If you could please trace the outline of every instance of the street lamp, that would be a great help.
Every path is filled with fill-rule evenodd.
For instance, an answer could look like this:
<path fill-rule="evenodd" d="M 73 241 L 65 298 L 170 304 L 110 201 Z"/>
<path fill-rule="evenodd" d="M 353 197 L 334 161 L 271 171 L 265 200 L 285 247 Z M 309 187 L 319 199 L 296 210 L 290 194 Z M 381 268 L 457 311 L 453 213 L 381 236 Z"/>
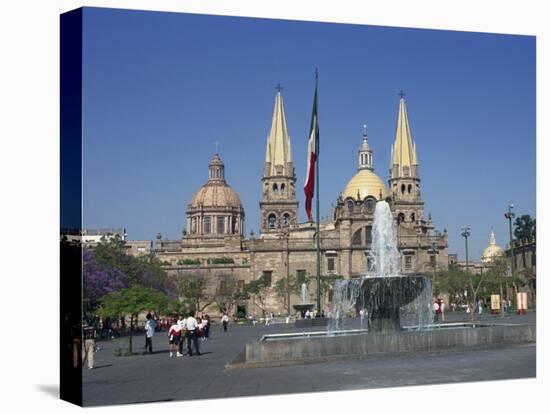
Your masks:
<path fill-rule="evenodd" d="M 468 238 L 470 235 L 470 226 L 463 226 L 462 228 L 463 232 L 461 234 L 465 239 L 465 248 L 466 268 L 466 273 L 468 273 L 469 269 L 468 247 Z"/>
<path fill-rule="evenodd" d="M 503 214 L 508 221 L 509 225 L 509 243 L 511 256 L 510 269 L 510 275 L 513 279 L 514 272 L 514 268 L 515 260 L 513 244 L 512 227 L 512 221 L 516 214 L 512 210 L 515 206 L 511 203 L 509 203 L 507 213 Z M 508 295 L 508 281 L 506 281 L 506 300 L 508 301 L 509 296 Z"/>
<path fill-rule="evenodd" d="M 437 243 L 433 240 L 431 243 L 431 252 L 433 255 L 434 259 L 432 264 L 433 274 L 433 288 L 435 289 L 436 273 L 437 260 L 438 248 Z M 435 291 L 434 290 L 434 295 L 435 293 Z"/>
<path fill-rule="evenodd" d="M 514 270 L 514 264 L 515 260 L 513 247 L 512 228 L 512 220 L 515 216 L 515 212 L 514 214 L 512 210 L 514 208 L 513 204 L 509 203 L 508 208 L 508 212 L 504 214 L 505 218 L 508 219 L 509 225 L 509 241 L 511 256 L 511 274 L 513 278 Z"/>
<path fill-rule="evenodd" d="M 286 283 L 287 303 L 287 314 L 290 315 L 290 292 L 289 269 L 289 237 L 290 233 L 288 228 L 282 228 L 278 236 L 281 241 L 286 240 L 286 259 L 285 263 L 286 269 Z"/>

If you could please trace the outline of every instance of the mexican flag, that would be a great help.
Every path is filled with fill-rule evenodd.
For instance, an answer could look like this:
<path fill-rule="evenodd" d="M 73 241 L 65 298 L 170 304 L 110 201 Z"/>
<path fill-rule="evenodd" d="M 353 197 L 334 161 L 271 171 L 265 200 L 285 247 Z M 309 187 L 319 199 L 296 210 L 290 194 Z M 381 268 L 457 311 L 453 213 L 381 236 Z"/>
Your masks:
<path fill-rule="evenodd" d="M 316 75 L 316 81 L 313 106 L 311 122 L 310 127 L 308 144 L 307 167 L 306 180 L 304 186 L 304 190 L 306 198 L 305 206 L 307 215 L 310 222 L 313 222 L 311 209 L 315 186 L 315 170 L 319 149 L 319 130 L 317 108 L 317 73 Z"/>

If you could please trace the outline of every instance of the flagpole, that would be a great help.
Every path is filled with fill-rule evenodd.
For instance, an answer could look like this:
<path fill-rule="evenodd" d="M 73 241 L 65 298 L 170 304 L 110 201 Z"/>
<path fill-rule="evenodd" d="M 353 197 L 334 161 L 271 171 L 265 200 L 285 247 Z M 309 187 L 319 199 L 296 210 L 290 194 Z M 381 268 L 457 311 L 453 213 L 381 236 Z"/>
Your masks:
<path fill-rule="evenodd" d="M 316 156 L 315 171 L 316 177 L 315 181 L 316 189 L 315 188 L 316 196 L 316 239 L 317 261 L 317 273 L 316 277 L 317 285 L 317 316 L 321 314 L 320 282 L 321 270 L 321 260 L 320 237 L 320 224 L 319 189 L 319 149 L 320 145 L 319 143 L 320 139 L 316 139 Z M 316 67 L 315 74 L 315 89 L 317 95 L 318 79 L 318 70 Z M 317 109 L 317 126 L 318 124 L 318 107 Z M 317 98 L 318 101 L 318 95 Z"/>

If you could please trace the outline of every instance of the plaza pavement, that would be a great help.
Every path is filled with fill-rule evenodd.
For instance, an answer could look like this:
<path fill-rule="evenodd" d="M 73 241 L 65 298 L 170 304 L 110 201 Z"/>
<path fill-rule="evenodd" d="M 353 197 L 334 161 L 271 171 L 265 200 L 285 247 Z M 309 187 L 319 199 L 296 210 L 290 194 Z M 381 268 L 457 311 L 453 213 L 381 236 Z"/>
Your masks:
<path fill-rule="evenodd" d="M 98 341 L 99 350 L 95 355 L 95 369 L 83 369 L 83 402 L 87 406 L 249 396 L 391 387 L 409 385 L 441 384 L 458 382 L 531 378 L 536 375 L 536 345 L 532 344 L 477 350 L 464 350 L 369 357 L 365 359 L 340 361 L 299 366 L 234 370 L 224 371 L 224 365 L 236 358 L 243 350 L 245 343 L 254 340 L 267 333 L 301 332 L 305 329 L 295 329 L 292 325 L 279 324 L 266 327 L 262 325 L 250 326 L 230 325 L 228 333 L 223 333 L 219 325 L 213 326 L 211 338 L 201 343 L 201 356 L 169 358 L 166 332 L 156 333 L 153 342 L 155 354 L 126 357 L 114 357 L 114 348 L 126 348 L 128 337 L 110 341 Z M 535 312 L 524 315 L 508 315 L 502 320 L 499 315 L 483 314 L 475 319 L 495 323 L 512 323 L 535 324 Z M 468 315 L 461 313 L 447 313 L 446 322 L 468 321 Z M 134 337 L 134 351 L 141 351 L 144 343 L 143 335 Z"/>

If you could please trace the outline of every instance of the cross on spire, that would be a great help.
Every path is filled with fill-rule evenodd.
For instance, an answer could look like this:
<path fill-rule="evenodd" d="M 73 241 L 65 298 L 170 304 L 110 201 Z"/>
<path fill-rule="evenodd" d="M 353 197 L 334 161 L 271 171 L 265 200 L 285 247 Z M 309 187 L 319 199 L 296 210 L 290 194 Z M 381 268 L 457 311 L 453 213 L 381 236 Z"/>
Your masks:
<path fill-rule="evenodd" d="M 278 83 L 275 88 L 279 93 L 283 90 L 283 88 L 281 84 L 279 83 Z"/>
<path fill-rule="evenodd" d="M 405 94 L 403 90 L 399 90 L 401 91 L 398 93 L 398 97 L 399 95 L 402 100 L 405 96 Z"/>
<path fill-rule="evenodd" d="M 365 124 L 363 124 L 363 135 L 366 136 L 367 134 L 367 125 Z"/>

